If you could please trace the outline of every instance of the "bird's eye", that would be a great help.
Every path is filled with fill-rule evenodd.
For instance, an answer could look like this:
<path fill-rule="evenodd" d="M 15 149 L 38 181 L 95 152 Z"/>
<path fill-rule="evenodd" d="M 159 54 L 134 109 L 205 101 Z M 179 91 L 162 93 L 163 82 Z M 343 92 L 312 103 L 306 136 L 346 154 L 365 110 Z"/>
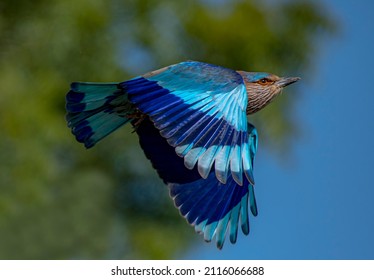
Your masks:
<path fill-rule="evenodd" d="M 267 78 L 263 78 L 258 81 L 259 83 L 264 85 L 265 84 L 266 84 L 270 82 Z"/>
<path fill-rule="evenodd" d="M 271 85 L 275 82 L 271 79 L 269 78 L 262 78 L 258 80 L 257 83 L 263 86 Z"/>

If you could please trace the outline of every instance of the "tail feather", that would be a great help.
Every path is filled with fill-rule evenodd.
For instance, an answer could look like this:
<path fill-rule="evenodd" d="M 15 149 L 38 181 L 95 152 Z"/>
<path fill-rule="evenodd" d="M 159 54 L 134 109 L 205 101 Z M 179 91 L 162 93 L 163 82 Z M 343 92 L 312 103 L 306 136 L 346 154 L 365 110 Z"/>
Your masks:
<path fill-rule="evenodd" d="M 128 99 L 127 94 L 123 89 L 121 89 L 118 83 L 91 83 L 75 82 L 71 84 L 71 88 L 66 97 L 66 109 L 68 113 L 66 117 L 67 122 L 73 133 L 78 141 L 84 143 L 87 148 L 94 146 L 100 140 L 118 128 L 131 120 L 130 115 L 134 113 L 134 109 Z"/>

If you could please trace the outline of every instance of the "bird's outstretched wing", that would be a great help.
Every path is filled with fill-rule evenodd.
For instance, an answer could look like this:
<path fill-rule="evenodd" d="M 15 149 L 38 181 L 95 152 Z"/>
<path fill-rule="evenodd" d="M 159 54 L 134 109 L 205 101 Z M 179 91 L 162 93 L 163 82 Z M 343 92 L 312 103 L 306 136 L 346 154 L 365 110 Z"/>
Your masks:
<path fill-rule="evenodd" d="M 177 64 L 158 70 L 119 84 L 128 93 L 129 99 L 140 111 L 149 116 L 161 134 L 175 150 L 178 155 L 184 158 L 184 163 L 187 168 L 192 170 L 196 164 L 198 172 L 202 178 L 208 178 L 214 163 L 214 170 L 217 178 L 221 183 L 225 184 L 231 176 L 238 185 L 242 186 L 244 182 L 243 172 L 252 185 L 254 184 L 253 173 L 253 164 L 251 156 L 246 117 L 247 93 L 242 77 L 235 71 L 221 67 L 204 63 L 190 61 Z"/>
<path fill-rule="evenodd" d="M 183 158 L 176 155 L 173 147 L 168 144 L 165 138 L 163 138 L 150 120 L 146 118 L 141 123 L 136 131 L 139 136 L 140 144 L 145 154 L 159 175 L 169 187 L 170 194 L 174 201 L 175 206 L 179 209 L 181 215 L 185 217 L 188 223 L 194 226 L 196 231 L 203 234 L 206 241 L 211 241 L 215 238 L 218 249 L 222 247 L 228 232 L 231 243 L 236 243 L 239 225 L 245 235 L 249 234 L 249 225 L 248 202 L 251 212 L 255 217 L 257 214 L 257 209 L 253 186 L 252 186 L 244 175 L 243 186 L 238 185 L 229 172 L 225 185 L 216 178 L 214 170 L 211 171 L 206 179 L 202 178 L 199 173 L 196 166 L 191 170 L 185 168 Z M 250 156 L 252 161 L 256 151 L 257 141 L 257 133 L 255 128 L 249 123 L 248 128 L 250 142 L 249 146 L 251 151 Z"/>

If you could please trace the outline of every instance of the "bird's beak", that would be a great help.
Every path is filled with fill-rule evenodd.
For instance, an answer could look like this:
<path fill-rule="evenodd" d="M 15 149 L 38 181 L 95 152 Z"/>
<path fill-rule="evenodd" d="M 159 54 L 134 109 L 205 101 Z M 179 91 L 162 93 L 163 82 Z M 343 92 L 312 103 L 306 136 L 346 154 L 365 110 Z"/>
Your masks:
<path fill-rule="evenodd" d="M 278 86 L 282 88 L 287 86 L 291 84 L 296 82 L 302 78 L 296 77 L 282 77 L 284 78 L 280 78 L 276 83 Z"/>

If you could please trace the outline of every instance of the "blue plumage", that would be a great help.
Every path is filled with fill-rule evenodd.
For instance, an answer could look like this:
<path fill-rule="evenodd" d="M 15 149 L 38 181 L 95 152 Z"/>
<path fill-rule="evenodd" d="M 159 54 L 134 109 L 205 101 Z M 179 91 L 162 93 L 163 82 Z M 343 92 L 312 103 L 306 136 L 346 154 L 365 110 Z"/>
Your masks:
<path fill-rule="evenodd" d="M 121 83 L 73 83 L 66 97 L 67 122 L 77 140 L 89 148 L 122 125 L 131 122 L 139 138 L 139 142 L 145 154 L 161 178 L 168 186 L 175 205 L 190 224 L 194 226 L 196 231 L 202 233 L 206 242 L 216 238 L 217 247 L 222 248 L 227 232 L 231 242 L 235 244 L 239 225 L 245 235 L 249 233 L 248 203 L 253 216 L 258 214 L 254 191 L 253 163 L 257 148 L 258 138 L 256 128 L 247 122 L 247 114 L 257 111 L 268 104 L 283 87 L 298 80 L 298 78 L 280 78 L 272 74 L 237 71 L 205 63 L 188 61 L 160 69 Z"/>
<path fill-rule="evenodd" d="M 204 232 L 207 228 L 211 229 L 205 235 L 205 240 L 211 241 L 215 233 L 215 229 L 220 226 L 222 232 L 220 238 L 217 237 L 217 246 L 222 248 L 227 226 L 230 222 L 231 227 L 237 228 L 239 216 L 241 220 L 241 225 L 245 234 L 249 233 L 249 224 L 247 210 L 248 198 L 250 198 L 250 207 L 253 215 L 257 215 L 257 208 L 253 191 L 249 193 L 249 189 L 252 185 L 247 181 L 244 182 L 245 186 L 240 186 L 229 176 L 225 185 L 218 181 L 213 170 L 211 170 L 206 180 L 199 175 L 196 167 L 191 170 L 184 167 L 183 159 L 176 154 L 174 150 L 160 134 L 153 124 L 149 119 L 145 119 L 138 127 L 136 131 L 139 137 L 140 144 L 144 151 L 147 158 L 151 160 L 153 166 L 160 176 L 169 187 L 171 196 L 174 200 L 175 205 L 190 224 L 195 225 L 195 230 Z M 237 231 L 234 230 L 229 240 L 236 240 Z M 242 208 L 243 215 L 241 216 L 233 210 L 237 205 L 237 212 Z M 220 225 L 225 222 L 226 226 Z"/>

